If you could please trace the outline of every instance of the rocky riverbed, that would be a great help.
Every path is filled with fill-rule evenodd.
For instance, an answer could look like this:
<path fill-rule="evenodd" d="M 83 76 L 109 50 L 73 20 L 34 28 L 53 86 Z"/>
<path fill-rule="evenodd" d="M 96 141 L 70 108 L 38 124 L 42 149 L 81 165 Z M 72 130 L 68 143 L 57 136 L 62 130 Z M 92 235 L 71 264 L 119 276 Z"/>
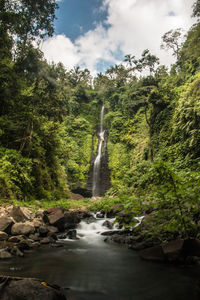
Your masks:
<path fill-rule="evenodd" d="M 81 219 L 91 216 L 87 211 L 71 211 L 58 207 L 45 210 L 40 210 L 36 213 L 25 207 L 13 206 L 0 207 L 0 259 L 5 259 L 12 258 L 12 256 L 24 256 L 24 252 L 34 247 L 38 247 L 45 244 L 49 244 L 53 246 L 57 246 L 56 242 L 58 238 L 76 238 L 76 232 L 75 228 Z"/>

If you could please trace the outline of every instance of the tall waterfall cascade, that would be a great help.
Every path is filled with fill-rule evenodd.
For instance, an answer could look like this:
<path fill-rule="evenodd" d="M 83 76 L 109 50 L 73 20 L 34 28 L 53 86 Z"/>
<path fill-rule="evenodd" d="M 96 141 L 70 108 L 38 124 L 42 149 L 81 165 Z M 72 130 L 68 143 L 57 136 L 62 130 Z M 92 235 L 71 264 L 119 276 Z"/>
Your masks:
<path fill-rule="evenodd" d="M 102 149 L 104 142 L 104 136 L 105 132 L 103 124 L 104 122 L 104 104 L 101 109 L 100 120 L 100 124 L 99 139 L 98 150 L 96 158 L 94 162 L 93 173 L 92 190 L 92 194 L 93 196 L 97 196 L 99 195 L 100 183 L 100 173 L 101 163 L 102 153 Z"/>

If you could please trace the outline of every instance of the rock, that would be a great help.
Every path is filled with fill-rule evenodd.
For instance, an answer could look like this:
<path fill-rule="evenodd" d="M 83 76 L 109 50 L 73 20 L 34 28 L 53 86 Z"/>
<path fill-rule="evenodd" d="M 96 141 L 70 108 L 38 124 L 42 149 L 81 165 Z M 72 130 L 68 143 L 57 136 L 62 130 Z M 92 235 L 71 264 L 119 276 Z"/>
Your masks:
<path fill-rule="evenodd" d="M 81 200 L 85 198 L 82 196 L 82 195 L 74 193 L 70 193 L 69 198 L 73 200 Z"/>
<path fill-rule="evenodd" d="M 8 242 L 14 243 L 18 243 L 26 238 L 24 237 L 26 236 L 20 235 L 16 235 L 18 236 L 11 236 L 8 240 Z"/>
<path fill-rule="evenodd" d="M 39 242 L 42 244 L 48 244 L 53 241 L 48 237 L 46 237 L 44 238 Z"/>
<path fill-rule="evenodd" d="M 65 229 L 72 229 L 76 228 L 77 224 L 80 222 L 81 218 L 80 212 L 78 211 L 67 211 L 67 213 L 66 211 L 64 215 L 65 221 Z"/>
<path fill-rule="evenodd" d="M 129 249 L 136 250 L 137 251 L 142 250 L 146 248 L 147 248 L 147 246 L 145 242 L 140 242 L 133 244 L 129 244 Z"/>
<path fill-rule="evenodd" d="M 57 240 L 58 238 L 57 239 L 57 234 L 49 232 L 47 237 L 51 238 L 49 239 Z"/>
<path fill-rule="evenodd" d="M 58 239 L 66 239 L 67 237 L 67 233 L 62 233 L 64 234 L 60 234 L 56 237 L 58 237 Z"/>
<path fill-rule="evenodd" d="M 113 227 L 113 223 L 108 220 L 106 220 L 102 225 L 108 228 L 108 229 L 112 229 Z"/>
<path fill-rule="evenodd" d="M 34 223 L 28 222 L 24 222 L 26 223 L 15 223 L 12 227 L 11 231 L 12 235 L 27 235 L 31 234 L 35 232 L 35 228 L 33 224 Z"/>
<path fill-rule="evenodd" d="M 57 227 L 59 231 L 64 231 L 65 227 L 65 217 L 63 211 L 63 209 L 59 207 L 55 207 L 57 208 L 52 208 L 45 211 L 44 210 L 44 214 L 43 218 L 44 222 L 50 225 Z"/>
<path fill-rule="evenodd" d="M 47 226 L 47 227 L 49 231 L 49 233 L 58 233 L 58 229 L 56 227 L 52 226 Z"/>
<path fill-rule="evenodd" d="M 26 278 L 8 277 L 0 276 L 0 290 L 1 300 L 20 300 L 24 299 L 33 300 L 46 300 L 44 299 L 53 300 L 66 300 L 66 298 L 63 293 L 61 289 L 57 286 L 48 284 L 47 282 L 38 280 L 39 279 Z"/>
<path fill-rule="evenodd" d="M 16 246 L 12 247 L 10 251 L 11 253 L 12 254 L 16 256 L 23 257 L 24 255 L 22 251 Z"/>
<path fill-rule="evenodd" d="M 24 207 L 17 206 L 13 206 L 12 211 L 11 209 L 10 214 L 16 222 L 24 222 L 28 220 L 32 220 L 34 217 L 34 213 L 31 212 L 28 208 Z"/>
<path fill-rule="evenodd" d="M 117 234 L 119 234 L 120 231 L 118 230 L 115 230 L 111 231 L 106 231 L 101 233 L 101 235 L 106 236 L 111 236 Z"/>
<path fill-rule="evenodd" d="M 28 250 L 32 247 L 31 243 L 26 240 L 21 240 L 17 245 L 18 247 L 21 251 Z"/>
<path fill-rule="evenodd" d="M 44 210 L 43 209 L 39 209 L 36 214 L 36 218 L 40 218 L 43 219 L 44 214 Z"/>
<path fill-rule="evenodd" d="M 97 212 L 96 214 L 96 218 L 104 218 L 104 213 L 102 212 Z"/>
<path fill-rule="evenodd" d="M 86 219 L 83 220 L 88 224 L 90 224 L 96 221 L 96 218 L 93 216 L 89 216 L 91 217 L 87 217 Z"/>
<path fill-rule="evenodd" d="M 46 237 L 48 235 L 49 231 L 48 227 L 46 226 L 42 226 L 40 227 L 39 228 L 39 233 L 41 237 Z"/>
<path fill-rule="evenodd" d="M 43 223 L 41 219 L 36 218 L 36 219 L 33 220 L 33 224 L 35 228 L 40 228 L 40 226 L 43 226 Z"/>
<path fill-rule="evenodd" d="M 1 216 L 0 219 L 0 231 L 7 232 L 5 233 L 10 234 L 11 232 L 11 228 L 14 223 L 13 219 L 7 216 Z"/>
<path fill-rule="evenodd" d="M 8 234 L 2 231 L 0 231 L 0 241 L 3 241 L 8 239 Z"/>
<path fill-rule="evenodd" d="M 177 239 L 161 245 L 162 247 L 163 252 L 165 256 L 168 261 L 176 261 L 181 254 L 183 247 L 184 241 L 181 239 Z"/>
<path fill-rule="evenodd" d="M 164 262 L 165 260 L 165 256 L 163 252 L 162 246 L 154 246 L 156 247 L 151 247 L 143 250 L 139 252 L 140 257 L 145 260 L 153 261 L 157 261 Z"/>
<path fill-rule="evenodd" d="M 5 259 L 12 258 L 12 255 L 5 249 L 0 249 L 0 259 Z"/>
<path fill-rule="evenodd" d="M 33 244 L 32 242 L 32 247 L 39 247 L 40 246 L 40 242 L 34 242 Z"/>
<path fill-rule="evenodd" d="M 40 240 L 39 233 L 34 233 L 36 234 L 30 234 L 29 237 L 31 239 L 34 241 L 39 241 Z"/>
<path fill-rule="evenodd" d="M 77 239 L 77 235 L 76 237 L 77 231 L 74 229 L 72 229 L 67 232 L 67 237 L 70 239 Z"/>

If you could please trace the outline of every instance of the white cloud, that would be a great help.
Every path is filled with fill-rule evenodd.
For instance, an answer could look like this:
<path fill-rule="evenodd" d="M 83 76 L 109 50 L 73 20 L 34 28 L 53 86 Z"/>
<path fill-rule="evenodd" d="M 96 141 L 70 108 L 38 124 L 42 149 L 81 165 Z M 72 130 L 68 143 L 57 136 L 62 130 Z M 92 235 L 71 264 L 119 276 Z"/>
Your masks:
<path fill-rule="evenodd" d="M 57 63 L 61 61 L 68 69 L 74 68 L 72 67 L 79 63 L 80 58 L 78 53 L 77 48 L 71 41 L 71 40 L 64 35 L 56 35 L 52 37 L 43 42 L 42 49 L 44 53 L 45 57 L 48 61 L 53 61 Z"/>
<path fill-rule="evenodd" d="M 125 55 L 130 53 L 139 57 L 144 49 L 148 48 L 152 53 L 157 55 L 161 59 L 161 63 L 169 64 L 173 61 L 171 54 L 160 50 L 161 36 L 170 29 L 181 28 L 188 30 L 194 21 L 191 17 L 193 0 L 108 0 L 104 0 L 103 8 L 108 10 L 108 16 L 105 22 L 107 26 L 105 29 L 102 24 L 97 25 L 95 29 L 87 32 L 85 35 L 81 36 L 73 43 L 65 35 L 57 35 L 45 41 L 42 48 L 47 59 L 57 62 L 62 61 L 66 67 L 70 68 L 77 64 L 89 68 L 95 74 L 98 64 L 102 60 L 110 64 L 119 62 L 115 55 L 120 51 Z"/>

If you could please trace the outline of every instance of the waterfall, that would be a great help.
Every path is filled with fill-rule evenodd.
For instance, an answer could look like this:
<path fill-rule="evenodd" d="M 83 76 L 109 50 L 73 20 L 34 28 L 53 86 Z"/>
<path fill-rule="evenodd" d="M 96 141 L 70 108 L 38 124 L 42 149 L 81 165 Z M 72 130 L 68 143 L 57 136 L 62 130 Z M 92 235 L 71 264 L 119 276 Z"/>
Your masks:
<path fill-rule="evenodd" d="M 94 162 L 93 175 L 92 190 L 92 194 L 93 196 L 97 196 L 99 195 L 100 177 L 100 171 L 102 152 L 102 148 L 104 140 L 104 133 L 105 133 L 103 125 L 104 117 L 104 104 L 101 109 L 100 120 L 100 126 L 99 139 L 98 150 L 96 158 Z"/>

